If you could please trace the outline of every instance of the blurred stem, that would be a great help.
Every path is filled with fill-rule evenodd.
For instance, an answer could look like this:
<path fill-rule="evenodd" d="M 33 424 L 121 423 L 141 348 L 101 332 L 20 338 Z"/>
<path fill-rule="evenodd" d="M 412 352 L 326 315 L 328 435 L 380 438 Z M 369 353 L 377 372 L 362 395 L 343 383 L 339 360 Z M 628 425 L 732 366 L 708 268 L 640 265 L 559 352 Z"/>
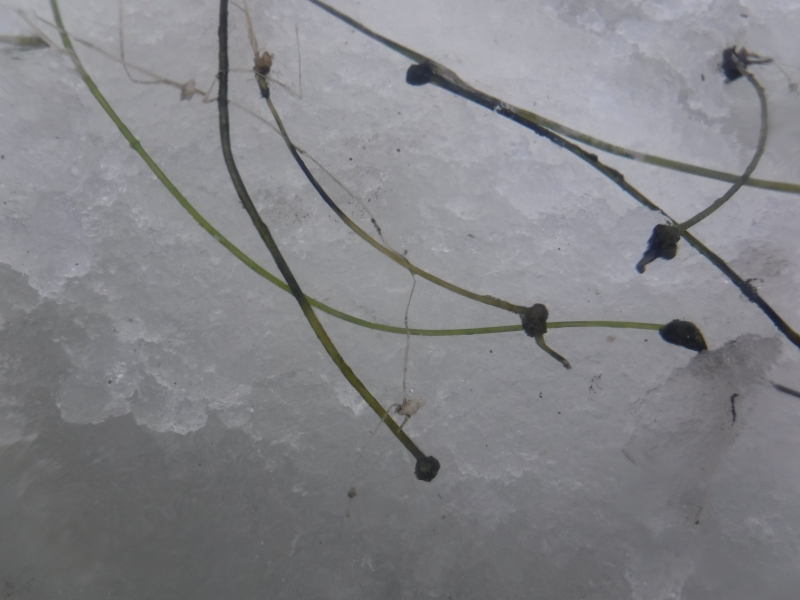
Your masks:
<path fill-rule="evenodd" d="M 515 112 L 529 122 L 540 126 L 600 150 L 625 158 L 677 171 L 712 179 L 734 183 L 739 179 L 738 175 L 693 165 L 620 147 L 565 126 L 525 109 L 519 108 L 497 100 L 497 104 L 502 104 Z M 454 73 L 439 63 L 425 56 L 371 30 L 359 22 L 320 0 L 309 0 L 310 2 L 369 37 L 398 53 L 420 64 L 429 64 L 454 76 Z M 754 179 L 749 179 L 744 185 L 783 192 L 800 194 L 800 184 Z M 459 79 L 464 86 L 470 87 Z M 436 86 L 438 82 L 432 81 Z"/>
<path fill-rule="evenodd" d="M 634 187 L 629 184 L 620 172 L 603 164 L 596 155 L 590 153 L 542 125 L 539 117 L 533 113 L 515 107 L 472 87 L 459 78 L 457 74 L 434 60 L 407 48 L 372 31 L 363 25 L 319 0 L 308 0 L 359 31 L 416 62 L 425 77 L 424 83 L 431 83 L 477 104 L 520 124 L 575 155 L 604 175 L 639 203 L 651 210 L 659 212 L 677 226 L 678 222 Z M 681 237 L 726 275 L 739 289 L 743 295 L 758 306 L 774 324 L 796 347 L 800 348 L 800 337 L 758 293 L 756 289 L 737 274 L 719 257 L 687 231 L 681 230 Z M 780 191 L 790 191 L 800 193 L 800 186 L 793 184 L 779 184 L 785 187 Z M 731 181 L 736 181 L 740 176 L 732 176 Z M 796 188 L 789 190 L 785 186 Z M 747 180 L 750 185 L 753 180 Z"/>
<path fill-rule="evenodd" d="M 64 46 L 84 82 L 94 97 L 128 142 L 169 192 L 200 226 L 240 261 L 257 274 L 287 293 L 291 293 L 289 286 L 255 261 L 219 232 L 182 194 L 150 156 L 107 101 L 84 68 L 73 48 L 70 38 L 61 19 L 57 0 L 51 0 L 54 17 Z M 445 329 L 407 329 L 411 335 L 437 337 L 490 334 L 522 331 L 521 325 L 516 325 L 469 328 Z M 406 328 L 372 322 L 345 313 L 315 299 L 307 296 L 309 303 L 314 307 L 339 319 L 361 327 L 389 333 L 406 335 Z M 569 327 L 610 327 L 614 328 L 659 329 L 661 324 L 637 323 L 606 321 L 574 321 L 561 323 L 555 322 L 547 324 L 550 328 Z"/>
<path fill-rule="evenodd" d="M 685 231 L 710 215 L 718 209 L 734 195 L 747 181 L 757 166 L 764 151 L 768 133 L 768 110 L 766 94 L 763 88 L 753 75 L 747 71 L 745 66 L 733 52 L 732 58 L 741 73 L 755 89 L 760 103 L 760 130 L 756 150 L 750 162 L 744 172 L 730 188 L 727 192 L 702 211 L 678 226 L 681 231 Z"/>
<path fill-rule="evenodd" d="M 0 35 L 0 43 L 4 43 L 15 46 L 26 50 L 31 49 L 44 48 L 48 47 L 47 42 L 39 36 L 9 35 Z"/>

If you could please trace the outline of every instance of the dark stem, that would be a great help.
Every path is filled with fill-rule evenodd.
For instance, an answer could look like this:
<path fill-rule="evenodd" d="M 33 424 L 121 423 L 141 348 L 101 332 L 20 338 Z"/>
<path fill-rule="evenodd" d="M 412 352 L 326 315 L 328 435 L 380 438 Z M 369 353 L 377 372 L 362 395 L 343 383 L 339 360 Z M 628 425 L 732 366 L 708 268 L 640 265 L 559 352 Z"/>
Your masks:
<path fill-rule="evenodd" d="M 522 125 L 559 146 L 571 152 L 602 173 L 642 205 L 652 210 L 659 212 L 676 224 L 678 223 L 663 210 L 626 181 L 621 173 L 603 164 L 596 155 L 587 152 L 575 144 L 519 114 L 511 107 L 484 93 L 461 84 L 446 73 L 443 77 L 437 66 L 433 64 L 430 82 L 444 89 L 485 107 Z M 719 269 L 737 286 L 744 296 L 757 305 L 783 334 L 796 346 L 800 349 L 800 336 L 761 298 L 756 290 L 736 273 L 718 256 L 687 231 L 681 231 L 681 237 Z"/>
<path fill-rule="evenodd" d="M 677 226 L 678 222 L 626 181 L 620 172 L 603 164 L 597 157 L 552 131 L 538 124 L 522 113 L 526 112 L 474 88 L 462 80 L 451 70 L 425 56 L 403 46 L 370 30 L 357 21 L 319 0 L 309 0 L 311 2 L 375 40 L 418 63 L 410 67 L 407 79 L 413 86 L 431 83 L 491 110 L 522 125 L 559 146 L 571 152 L 602 173 L 638 202 L 651 210 L 659 212 Z M 740 277 L 719 257 L 687 231 L 681 231 L 681 237 L 719 269 L 738 287 L 742 294 L 757 305 L 773 323 L 796 347 L 800 348 L 800 337 L 759 295 L 755 288 Z"/>
<path fill-rule="evenodd" d="M 764 151 L 768 133 L 768 105 L 765 90 L 751 73 L 746 70 L 746 66 L 734 53 L 732 60 L 741 75 L 745 77 L 755 90 L 758 97 L 760 108 L 760 131 L 754 154 L 742 175 L 737 179 L 725 194 L 716 200 L 709 206 L 678 226 L 682 230 L 686 230 L 698 223 L 720 208 L 724 204 L 747 182 L 757 166 Z"/>
<path fill-rule="evenodd" d="M 309 323 L 327 352 L 344 376 L 359 393 L 379 417 L 383 418 L 388 414 L 347 364 L 332 342 L 316 316 L 309 302 L 282 255 L 267 226 L 258 213 L 248 193 L 236 166 L 231 147 L 227 93 L 228 89 L 227 20 L 228 10 L 228 0 L 220 0 L 219 34 L 219 87 L 218 104 L 221 144 L 226 166 L 237 194 L 252 222 L 271 254 L 276 264 Z M 386 424 L 392 432 L 417 460 L 418 470 L 420 464 L 429 465 L 433 457 L 427 457 L 399 427 L 393 419 L 387 419 Z M 423 469 L 422 477 L 417 473 L 418 478 L 429 481 L 431 469 Z"/>

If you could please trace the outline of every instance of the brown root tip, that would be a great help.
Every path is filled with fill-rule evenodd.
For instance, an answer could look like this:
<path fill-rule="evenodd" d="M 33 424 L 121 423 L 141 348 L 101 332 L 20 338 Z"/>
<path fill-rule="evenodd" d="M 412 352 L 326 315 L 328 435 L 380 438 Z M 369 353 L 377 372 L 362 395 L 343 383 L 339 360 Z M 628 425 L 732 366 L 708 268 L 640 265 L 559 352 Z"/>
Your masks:
<path fill-rule="evenodd" d="M 415 475 L 418 480 L 429 482 L 435 478 L 440 469 L 440 463 L 434 456 L 428 456 L 417 460 L 415 468 Z"/>
<path fill-rule="evenodd" d="M 691 322 L 678 320 L 674 320 L 659 329 L 659 333 L 664 341 L 676 345 L 698 352 L 707 350 L 707 346 L 703 336 L 698 327 Z"/>

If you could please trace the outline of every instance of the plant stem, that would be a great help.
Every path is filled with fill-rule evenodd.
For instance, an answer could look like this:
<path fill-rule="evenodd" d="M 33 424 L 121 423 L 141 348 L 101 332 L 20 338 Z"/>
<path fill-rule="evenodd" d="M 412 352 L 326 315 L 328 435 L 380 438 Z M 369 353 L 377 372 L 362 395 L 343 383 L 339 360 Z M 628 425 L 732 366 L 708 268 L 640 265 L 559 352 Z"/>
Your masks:
<path fill-rule="evenodd" d="M 725 194 L 716 200 L 705 209 L 678 226 L 681 231 L 685 231 L 710 215 L 718 209 L 734 195 L 747 181 L 757 166 L 764 151 L 768 133 L 768 111 L 766 94 L 762 86 L 733 53 L 732 58 L 742 74 L 755 89 L 760 103 L 760 130 L 756 150 L 750 162 L 743 173 L 729 189 Z"/>
<path fill-rule="evenodd" d="M 70 37 L 63 26 L 57 4 L 51 0 L 55 19 L 63 44 L 87 87 L 109 117 L 113 121 L 127 141 L 170 193 L 198 224 L 218 242 L 246 266 L 286 293 L 291 293 L 289 286 L 250 257 L 229 240 L 207 220 L 203 216 L 183 195 L 154 161 L 107 101 L 84 68 L 72 46 Z M 345 313 L 315 299 L 307 296 L 309 303 L 314 307 L 334 317 L 364 328 L 390 333 L 406 335 L 407 331 L 412 335 L 441 337 L 446 336 L 478 335 L 521 331 L 522 327 L 518 324 L 505 326 L 449 329 L 409 329 L 368 321 Z M 618 328 L 659 329 L 661 324 L 635 323 L 604 321 L 581 321 L 579 322 L 549 323 L 550 328 L 567 327 L 613 327 Z"/>
<path fill-rule="evenodd" d="M 365 241 L 393 261 L 417 275 L 437 285 L 464 297 L 517 314 L 522 314 L 526 308 L 488 295 L 480 295 L 455 285 L 431 274 L 421 269 L 396 252 L 386 247 L 367 233 L 345 214 L 331 198 L 309 170 L 289 136 L 281 119 L 269 96 L 266 101 L 284 140 L 291 154 L 309 181 L 323 200 L 340 219 L 354 232 Z"/>
<path fill-rule="evenodd" d="M 319 0 L 308 0 L 366 35 L 417 62 L 417 66 L 424 77 L 423 83 L 431 83 L 484 107 L 522 125 L 570 152 L 603 174 L 639 203 L 652 210 L 659 212 L 677 226 L 678 222 L 626 181 L 620 172 L 603 164 L 597 156 L 588 152 L 526 116 L 534 113 L 519 109 L 470 86 L 458 77 L 454 72 L 435 61 L 386 38 L 370 30 L 358 22 Z M 756 289 L 740 277 L 719 257 L 687 231 L 681 231 L 681 235 L 686 241 L 726 275 L 750 301 L 754 302 L 783 334 L 796 346 L 800 349 L 800 337 L 759 295 Z M 733 181 L 737 180 L 740 176 L 734 176 Z"/>
<path fill-rule="evenodd" d="M 614 145 L 565 126 L 528 110 L 501 103 L 512 109 L 526 120 L 597 149 L 625 158 L 689 174 L 733 183 L 739 179 L 739 175 L 697 166 L 628 149 Z M 398 53 L 420 64 L 429 64 L 454 75 L 454 73 L 439 63 L 425 56 L 371 30 L 359 22 L 320 0 L 309 0 L 310 2 L 369 37 Z M 788 193 L 800 194 L 800 184 L 788 183 L 757 179 L 749 179 L 744 185 Z M 459 79 L 464 86 L 468 85 Z"/>
<path fill-rule="evenodd" d="M 338 351 L 314 312 L 308 300 L 281 253 L 267 226 L 261 218 L 250 197 L 236 166 L 231 147 L 227 94 L 228 89 L 227 20 L 227 10 L 228 0 L 220 0 L 219 34 L 219 85 L 218 104 L 221 144 L 225 163 L 238 196 L 256 229 L 270 252 L 278 268 L 305 316 L 324 348 L 343 375 L 382 420 L 388 414 L 381 405 L 352 370 Z M 415 458 L 417 462 L 430 460 L 392 419 L 386 419 L 386 424 L 395 436 Z"/>
<path fill-rule="evenodd" d="M 457 76 L 438 72 L 435 68 L 431 74 L 431 83 L 435 83 L 445 89 L 483 106 L 526 127 L 572 153 L 607 177 L 633 198 L 648 209 L 659 212 L 676 225 L 677 221 L 626 181 L 621 173 L 601 163 L 596 155 L 591 154 L 547 129 L 524 119 L 510 107 L 501 103 L 496 99 L 472 88 L 460 89 Z M 718 256 L 687 231 L 681 230 L 681 237 L 726 275 L 738 287 L 742 294 L 757 305 L 783 334 L 796 346 L 800 349 L 800 337 L 759 295 L 756 289 L 737 274 Z"/>

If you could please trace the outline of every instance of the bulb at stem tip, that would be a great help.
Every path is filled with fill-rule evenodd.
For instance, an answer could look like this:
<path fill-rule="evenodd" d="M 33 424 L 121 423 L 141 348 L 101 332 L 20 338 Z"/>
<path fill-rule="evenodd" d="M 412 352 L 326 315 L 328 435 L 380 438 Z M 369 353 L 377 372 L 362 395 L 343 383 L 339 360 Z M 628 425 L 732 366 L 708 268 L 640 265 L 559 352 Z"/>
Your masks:
<path fill-rule="evenodd" d="M 418 457 L 415 468 L 415 475 L 418 480 L 429 482 L 435 478 L 440 469 L 440 463 L 435 457 L 431 456 L 419 458 Z"/>
<path fill-rule="evenodd" d="M 547 326 L 546 322 L 549 316 L 549 312 L 545 305 L 538 303 L 526 309 L 527 310 L 521 315 L 522 325 L 525 332 L 529 337 L 535 337 L 538 335 L 542 335 L 547 332 Z"/>
<path fill-rule="evenodd" d="M 698 352 L 707 351 L 707 346 L 702 334 L 698 327 L 691 322 L 678 320 L 674 320 L 663 326 L 659 331 L 660 336 L 668 343 L 681 346 L 688 349 Z"/>
<path fill-rule="evenodd" d="M 525 310 L 521 315 L 523 329 L 528 336 L 534 338 L 538 346 L 548 354 L 562 364 L 566 369 L 571 369 L 570 363 L 563 357 L 551 349 L 546 343 L 544 339 L 544 335 L 547 331 L 547 320 L 549 316 L 549 312 L 545 305 L 537 303 Z"/>
<path fill-rule="evenodd" d="M 648 246 L 641 259 L 635 267 L 640 274 L 645 272 L 645 266 L 659 258 L 667 260 L 672 260 L 677 254 L 677 244 L 681 236 L 680 228 L 671 225 L 659 224 L 654 227 L 648 242 Z"/>
<path fill-rule="evenodd" d="M 421 86 L 430 82 L 433 74 L 431 66 L 425 62 L 421 64 L 414 64 L 409 67 L 406 74 L 406 81 L 409 85 L 416 86 Z"/>

